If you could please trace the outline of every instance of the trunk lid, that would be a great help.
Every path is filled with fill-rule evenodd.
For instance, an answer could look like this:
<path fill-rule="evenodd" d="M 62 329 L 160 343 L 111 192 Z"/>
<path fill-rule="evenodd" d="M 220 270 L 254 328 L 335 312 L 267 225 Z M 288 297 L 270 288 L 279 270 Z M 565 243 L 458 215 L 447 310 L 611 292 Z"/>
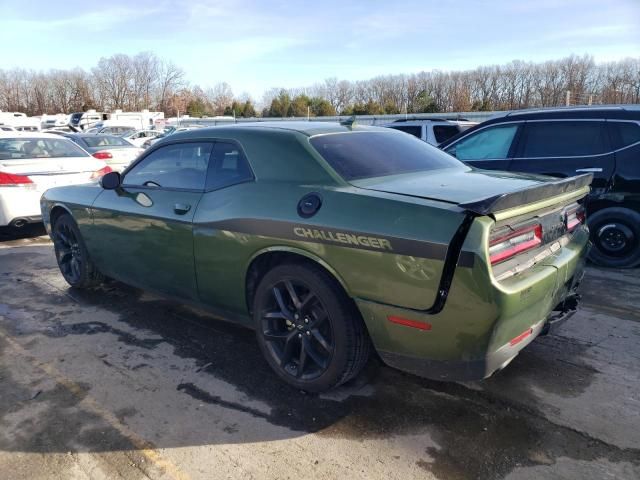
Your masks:
<path fill-rule="evenodd" d="M 522 206 L 572 192 L 583 190 L 590 184 L 592 178 L 590 174 L 562 179 L 556 179 L 546 176 L 474 169 L 463 169 L 455 168 L 357 180 L 351 182 L 354 186 L 365 189 L 446 202 L 458 205 L 467 210 L 483 215 Z"/>
<path fill-rule="evenodd" d="M 92 174 L 106 166 L 106 162 L 90 157 L 66 157 L 62 158 L 0 160 L 0 171 L 11 174 L 26 176 L 31 180 L 38 191 L 44 191 L 52 187 L 78 184 L 90 182 Z"/>

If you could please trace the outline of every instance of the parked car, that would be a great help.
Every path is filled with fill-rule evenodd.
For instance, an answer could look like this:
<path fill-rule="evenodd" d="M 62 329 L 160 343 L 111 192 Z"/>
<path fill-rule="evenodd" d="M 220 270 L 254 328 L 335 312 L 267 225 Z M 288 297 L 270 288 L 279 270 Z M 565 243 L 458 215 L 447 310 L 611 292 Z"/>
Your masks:
<path fill-rule="evenodd" d="M 162 139 L 166 137 L 175 133 L 192 130 L 198 128 L 202 127 L 177 127 L 171 126 L 163 129 L 161 134 L 155 137 L 150 138 L 143 142 L 142 147 L 147 148 L 153 145 Z"/>
<path fill-rule="evenodd" d="M 594 247 L 589 257 L 600 266 L 627 268 L 640 265 L 640 106 L 615 106 L 526 110 L 509 113 L 481 124 L 446 142 L 440 148 L 468 164 L 479 168 L 544 174 L 559 177 L 567 177 L 586 172 L 593 173 L 594 179 L 587 205 L 588 222 Z"/>
<path fill-rule="evenodd" d="M 140 130 L 136 131 L 130 131 L 123 134 L 120 136 L 138 147 L 143 147 L 146 141 L 157 137 L 163 135 L 163 131 L 159 130 Z"/>
<path fill-rule="evenodd" d="M 454 136 L 478 124 L 477 123 L 462 119 L 400 119 L 388 124 L 382 126 L 405 132 L 410 134 L 426 142 L 436 146 Z"/>
<path fill-rule="evenodd" d="M 0 131 L 16 131 L 16 129 L 12 126 L 8 125 L 4 125 L 0 124 Z"/>
<path fill-rule="evenodd" d="M 94 158 L 71 141 L 58 135 L 39 133 L 0 132 L 0 227 L 21 227 L 27 224 L 41 221 L 40 198 L 43 192 L 49 188 L 56 186 L 84 183 L 98 180 L 102 175 L 111 171 L 104 161 Z"/>
<path fill-rule="evenodd" d="M 122 135 L 136 130 L 132 126 L 128 125 L 116 125 L 114 124 L 110 125 L 106 125 L 96 124 L 95 128 L 97 129 L 95 133 L 99 135 L 103 134 L 110 135 Z"/>
<path fill-rule="evenodd" d="M 352 379 L 364 366 L 373 347 L 388 365 L 440 380 L 479 380 L 506 366 L 524 346 L 549 328 L 550 322 L 567 318 L 576 306 L 575 290 L 581 279 L 588 242 L 581 203 L 589 190 L 590 174 L 556 181 L 545 177 L 474 170 L 424 142 L 392 129 L 320 122 L 266 122 L 177 132 L 143 153 L 122 175 L 115 172 L 102 177 L 102 189 L 78 186 L 48 190 L 43 197 L 41 215 L 54 243 L 61 272 L 70 285 L 81 288 L 99 285 L 103 275 L 208 308 L 227 319 L 255 328 L 259 347 L 278 376 L 295 387 L 311 391 L 325 390 Z"/>
<path fill-rule="evenodd" d="M 118 136 L 108 135 L 78 134 L 66 134 L 65 136 L 79 145 L 97 159 L 104 160 L 111 169 L 115 171 L 122 171 L 144 150 L 130 143 L 125 139 Z"/>

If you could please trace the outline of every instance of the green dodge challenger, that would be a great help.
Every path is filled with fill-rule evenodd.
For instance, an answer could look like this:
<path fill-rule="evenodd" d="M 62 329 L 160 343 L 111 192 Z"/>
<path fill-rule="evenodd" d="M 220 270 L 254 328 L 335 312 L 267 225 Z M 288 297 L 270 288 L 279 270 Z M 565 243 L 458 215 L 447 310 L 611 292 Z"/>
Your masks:
<path fill-rule="evenodd" d="M 175 134 L 151 147 L 124 172 L 106 174 L 99 184 L 54 188 L 42 195 L 42 216 L 53 241 L 61 273 L 73 288 L 96 287 L 105 276 L 207 309 L 220 316 L 255 329 L 259 347 L 278 376 L 298 388 L 314 392 L 332 388 L 358 375 L 374 349 L 387 365 L 437 380 L 471 380 L 485 378 L 506 366 L 529 342 L 575 312 L 588 242 L 583 205 L 592 175 L 563 179 L 472 169 L 445 153 L 409 135 L 389 129 L 320 122 L 268 122 L 201 129 Z"/>

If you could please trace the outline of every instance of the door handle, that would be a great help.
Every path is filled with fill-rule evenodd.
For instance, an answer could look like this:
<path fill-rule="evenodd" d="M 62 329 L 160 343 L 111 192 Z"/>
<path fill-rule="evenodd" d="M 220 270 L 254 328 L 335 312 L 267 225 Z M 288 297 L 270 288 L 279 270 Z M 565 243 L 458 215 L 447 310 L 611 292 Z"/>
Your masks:
<path fill-rule="evenodd" d="M 575 169 L 576 173 L 582 173 L 597 172 L 601 172 L 604 170 L 601 168 L 584 168 L 580 169 Z"/>
<path fill-rule="evenodd" d="M 174 212 L 179 215 L 181 215 L 185 214 L 190 210 L 191 206 L 191 205 L 179 203 L 174 204 Z"/>

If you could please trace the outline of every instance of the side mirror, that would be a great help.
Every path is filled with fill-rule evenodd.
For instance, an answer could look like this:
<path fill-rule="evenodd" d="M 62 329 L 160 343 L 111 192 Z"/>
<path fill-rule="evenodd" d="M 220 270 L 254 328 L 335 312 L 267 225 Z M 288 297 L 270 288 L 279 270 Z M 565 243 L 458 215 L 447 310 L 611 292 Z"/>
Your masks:
<path fill-rule="evenodd" d="M 114 190 L 120 187 L 121 183 L 121 176 L 119 172 L 112 171 L 106 174 L 101 178 L 100 183 L 103 189 L 110 190 Z"/>

